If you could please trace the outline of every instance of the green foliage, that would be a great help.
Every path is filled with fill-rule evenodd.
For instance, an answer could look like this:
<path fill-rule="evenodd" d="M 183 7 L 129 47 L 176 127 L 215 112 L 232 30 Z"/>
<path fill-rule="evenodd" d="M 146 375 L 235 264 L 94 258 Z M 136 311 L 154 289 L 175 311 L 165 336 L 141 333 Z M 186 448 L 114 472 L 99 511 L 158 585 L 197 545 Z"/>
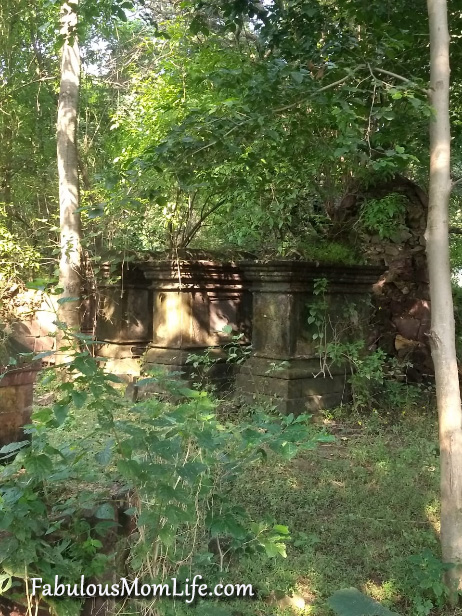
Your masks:
<path fill-rule="evenodd" d="M 443 608 L 446 603 L 449 596 L 449 589 L 445 584 L 443 579 L 444 573 L 450 569 L 452 565 L 443 563 L 440 559 L 435 556 L 430 549 L 425 549 L 421 554 L 410 556 L 408 560 L 410 564 L 409 589 L 409 593 L 415 614 L 422 616 L 426 616 L 434 610 Z"/>
<path fill-rule="evenodd" d="M 209 347 L 201 352 L 195 353 L 189 353 L 186 360 L 186 365 L 191 365 L 194 370 L 192 375 L 195 380 L 194 385 L 199 388 L 203 388 L 209 391 L 213 392 L 216 388 L 211 377 L 214 366 L 224 363 L 230 366 L 240 366 L 251 355 L 251 346 L 246 342 L 244 333 L 235 333 L 230 325 L 223 326 L 222 333 L 227 336 L 227 342 L 223 342 L 219 348 L 215 347 Z"/>
<path fill-rule="evenodd" d="M 267 39 L 271 53 L 261 53 L 268 32 L 264 27 L 258 40 L 246 31 L 246 46 L 229 38 L 195 13 L 190 30 L 182 17 L 168 24 L 168 42 L 138 33 L 135 24 L 127 24 L 123 36 L 135 35 L 133 53 L 138 61 L 123 68 L 131 84 L 128 95 L 120 98 L 107 144 L 112 153 L 116 172 L 106 173 L 105 216 L 117 221 L 124 231 L 118 238 L 107 238 L 112 246 L 151 249 L 196 246 L 213 249 L 225 245 L 272 255 L 301 255 L 314 260 L 330 262 L 357 262 L 354 250 L 335 241 L 329 242 L 329 227 L 339 201 L 357 182 L 366 183 L 372 177 L 390 177 L 417 164 L 415 132 L 407 141 L 402 138 L 403 123 L 427 121 L 418 86 L 398 80 L 387 84 L 365 64 L 353 69 L 345 67 L 340 40 L 320 57 L 312 27 L 308 45 L 313 54 L 307 63 L 307 46 L 303 47 L 303 62 L 292 52 L 282 57 Z M 337 10 L 325 4 L 311 7 L 316 15 L 322 15 L 318 35 L 325 37 L 325 20 L 334 19 L 335 24 L 327 37 L 338 35 Z M 207 38 L 191 36 L 206 26 Z M 337 90 L 328 86 L 339 78 L 343 85 Z M 307 42 L 306 32 L 296 48 Z"/>
<path fill-rule="evenodd" d="M 248 421 L 221 423 L 215 414 L 215 402 L 204 392 L 189 389 L 179 382 L 151 377 L 138 381 L 139 388 L 167 383 L 170 394 L 177 402 L 169 402 L 162 396 L 152 396 L 132 405 L 115 385 L 120 379 L 104 373 L 87 351 L 75 355 L 67 368 L 68 378 L 54 386 L 55 398 L 52 405 L 35 410 L 33 423 L 27 430 L 32 440 L 3 447 L 0 451 L 4 465 L 1 473 L 0 504 L 0 528 L 5 534 L 0 550 L 0 564 L 5 575 L 21 579 L 27 576 L 41 576 L 46 584 L 57 574 L 68 584 L 82 576 L 100 575 L 109 566 L 114 567 L 114 555 L 104 549 L 105 536 L 117 529 L 121 514 L 115 506 L 114 486 L 120 486 L 117 499 L 128 499 L 125 514 L 136 520 L 136 531 L 130 538 L 129 575 L 148 569 L 155 579 L 176 572 L 180 564 L 190 563 L 199 550 L 199 539 L 204 533 L 222 544 L 217 559 L 211 553 L 208 558 L 212 573 L 222 571 L 227 555 L 240 551 L 260 553 L 268 557 L 285 556 L 285 544 L 290 538 L 288 528 L 270 521 L 256 522 L 230 498 L 231 486 L 247 467 L 258 464 L 275 454 L 289 461 L 300 451 L 311 449 L 323 438 L 310 427 L 306 416 L 273 418 L 258 409 Z M 92 420 L 81 425 L 77 417 L 83 413 Z M 71 427 L 78 421 L 74 435 Z"/>
<path fill-rule="evenodd" d="M 452 289 L 453 295 L 455 324 L 456 351 L 458 358 L 462 357 L 462 287 L 457 279 L 453 281 Z"/>
<path fill-rule="evenodd" d="M 214 250 L 227 246 L 270 256 L 301 256 L 315 261 L 356 263 L 361 260 L 349 244 L 330 237 L 332 222 L 336 223 L 342 198 L 374 177 L 391 177 L 397 173 L 417 174 L 426 158 L 426 123 L 431 112 L 425 100 L 426 66 L 422 66 L 423 39 L 417 43 L 402 23 L 409 24 L 410 10 L 401 2 L 391 16 L 379 6 L 351 8 L 348 3 L 291 2 L 270 8 L 250 1 L 226 6 L 213 2 L 157 7 L 124 1 L 81 2 L 79 34 L 83 60 L 79 132 L 79 157 L 85 249 L 100 254 L 104 248 L 172 250 L 189 245 Z M 7 1 L 0 15 L 2 73 L 8 93 L 1 101 L 0 129 L 4 146 L 1 199 L 11 220 L 7 229 L 24 245 L 46 245 L 46 265 L 53 256 L 56 233 L 57 192 L 55 162 L 56 81 L 61 37 L 56 35 L 59 3 L 42 2 L 35 13 L 25 1 Z M 387 61 L 408 53 L 413 59 L 413 75 L 408 75 L 409 62 L 393 68 L 400 76 L 384 72 Z M 368 222 L 387 232 L 390 226 L 373 212 Z M 423 13 L 411 16 L 421 24 Z"/>
<path fill-rule="evenodd" d="M 31 277 L 40 269 L 42 262 L 41 255 L 37 248 L 32 246 L 28 245 L 20 235 L 12 233 L 2 224 L 2 213 L 0 210 L 0 258 L 1 262 L 0 277 L 0 290 L 15 281 L 22 281 Z"/>
<path fill-rule="evenodd" d="M 402 196 L 392 192 L 391 194 L 381 199 L 372 199 L 365 201 L 361 208 L 361 210 L 359 222 L 367 231 L 377 233 L 381 239 L 393 239 L 401 230 L 405 229 L 405 222 L 404 218 L 406 210 L 406 199 Z"/>
<path fill-rule="evenodd" d="M 342 343 L 332 342 L 326 345 L 325 354 L 334 365 L 346 361 L 351 371 L 351 375 L 348 379 L 352 389 L 352 403 L 355 410 L 375 408 L 380 409 L 387 413 L 392 409 L 398 409 L 402 411 L 416 406 L 421 398 L 422 392 L 420 386 L 407 383 L 406 378 L 406 369 L 410 365 L 405 362 L 401 362 L 396 358 L 388 356 L 381 348 L 367 353 L 364 339 L 359 341 Z"/>
<path fill-rule="evenodd" d="M 338 616 L 397 616 L 397 614 L 384 607 L 378 602 L 363 594 L 355 588 L 350 588 L 336 591 L 328 600 L 328 604 Z"/>
<path fill-rule="evenodd" d="M 410 365 L 386 354 L 382 349 L 368 350 L 365 338 L 364 321 L 362 315 L 369 314 L 369 305 L 351 302 L 345 303 L 340 310 L 336 306 L 335 318 L 331 318 L 331 307 L 328 290 L 328 280 L 317 278 L 314 282 L 313 291 L 314 299 L 307 307 L 307 330 L 310 334 L 320 361 L 320 371 L 327 379 L 331 372 L 331 367 L 344 367 L 349 373 L 348 382 L 351 387 L 352 405 L 356 411 L 374 408 L 389 414 L 390 409 L 408 409 L 417 405 L 422 393 L 420 386 L 408 384 L 406 378 L 406 370 Z"/>

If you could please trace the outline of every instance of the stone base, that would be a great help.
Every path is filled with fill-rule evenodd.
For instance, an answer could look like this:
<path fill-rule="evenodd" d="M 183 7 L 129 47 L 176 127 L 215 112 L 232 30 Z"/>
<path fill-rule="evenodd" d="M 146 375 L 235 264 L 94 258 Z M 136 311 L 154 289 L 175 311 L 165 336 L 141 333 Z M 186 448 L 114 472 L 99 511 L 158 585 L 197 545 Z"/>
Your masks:
<path fill-rule="evenodd" d="M 225 391 L 230 388 L 236 373 L 236 366 L 226 362 L 227 355 L 220 347 L 210 348 L 170 349 L 150 346 L 145 354 L 143 367 L 146 372 L 152 369 L 162 369 L 167 373 L 180 373 L 183 380 L 190 383 L 211 383 L 220 391 Z M 198 356 L 197 361 L 191 356 Z"/>
<path fill-rule="evenodd" d="M 24 440 L 23 426 L 30 423 L 32 409 L 34 384 L 38 368 L 36 367 L 30 369 L 26 368 L 22 369 L 13 370 L 4 375 L 0 381 L 0 446 L 8 444 L 12 442 Z"/>
<path fill-rule="evenodd" d="M 140 358 L 145 352 L 147 345 L 106 343 L 99 343 L 96 348 L 96 355 L 99 357 L 103 357 L 113 359 Z"/>
<path fill-rule="evenodd" d="M 145 350 L 146 346 L 138 346 L 131 344 L 102 343 L 96 346 L 96 359 L 101 358 L 101 363 L 105 372 L 114 374 L 120 377 L 125 383 L 131 383 L 141 376 L 141 357 Z"/>
<path fill-rule="evenodd" d="M 140 377 L 141 371 L 141 362 L 140 358 L 125 358 L 121 359 L 117 358 L 110 358 L 103 362 L 103 366 L 104 372 L 113 374 L 119 377 L 125 382 L 129 383 Z"/>
<path fill-rule="evenodd" d="M 236 381 L 236 394 L 248 402 L 252 402 L 258 399 L 263 399 L 275 405 L 280 412 L 298 414 L 332 408 L 350 400 L 350 393 L 346 378 L 346 366 L 330 367 L 330 371 L 325 370 L 325 376 L 320 370 L 319 359 L 291 359 L 284 362 L 282 360 L 253 356 L 240 369 Z"/>

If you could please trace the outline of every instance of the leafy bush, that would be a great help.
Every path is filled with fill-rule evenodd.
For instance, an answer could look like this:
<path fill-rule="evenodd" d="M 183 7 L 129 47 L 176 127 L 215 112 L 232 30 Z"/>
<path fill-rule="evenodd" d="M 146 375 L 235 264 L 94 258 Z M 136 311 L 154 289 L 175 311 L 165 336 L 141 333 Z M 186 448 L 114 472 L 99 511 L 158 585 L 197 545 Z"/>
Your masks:
<path fill-rule="evenodd" d="M 360 221 L 363 227 L 367 230 L 377 233 L 381 239 L 391 239 L 396 235 L 398 231 L 405 228 L 404 222 L 404 218 L 406 210 L 406 199 L 401 195 L 393 193 L 381 199 L 370 199 L 364 202 L 360 214 Z"/>
<path fill-rule="evenodd" d="M 169 398 L 157 394 L 132 405 L 115 386 L 116 377 L 105 374 L 88 352 L 77 353 L 69 366 L 67 378 L 59 384 L 57 400 L 48 407 L 41 408 L 34 413 L 34 422 L 27 430 L 32 440 L 5 446 L 0 451 L 5 465 L 1 473 L 0 504 L 0 560 L 4 582 L 23 580 L 36 575 L 49 584 L 57 574 L 64 583 L 74 583 L 81 575 L 98 576 L 115 563 L 115 556 L 107 545 L 108 532 L 117 534 L 124 516 L 132 520 L 134 527 L 125 545 L 116 545 L 116 551 L 130 550 L 121 574 L 148 575 L 155 582 L 178 572 L 181 564 L 206 563 L 219 574 L 227 556 L 242 550 L 255 550 L 271 557 L 285 554 L 285 543 L 289 537 L 289 529 L 272 521 L 255 522 L 231 498 L 232 483 L 248 465 L 257 464 L 273 453 L 289 460 L 300 450 L 314 447 L 318 441 L 331 438 L 315 432 L 309 425 L 307 416 L 273 418 L 259 410 L 246 422 L 221 423 L 215 412 L 215 402 L 204 392 L 188 389 L 178 382 L 151 376 L 138 382 L 140 388 L 167 385 Z M 211 538 L 221 547 L 216 554 L 205 547 Z M 54 606 L 57 613 L 64 613 L 61 603 Z"/>
<path fill-rule="evenodd" d="M 439 609 L 444 606 L 449 596 L 449 588 L 444 584 L 443 577 L 444 573 L 453 565 L 443 563 L 428 548 L 421 553 L 408 558 L 410 566 L 409 592 L 407 594 L 410 596 L 414 613 L 418 616 L 426 616 L 435 608 Z"/>

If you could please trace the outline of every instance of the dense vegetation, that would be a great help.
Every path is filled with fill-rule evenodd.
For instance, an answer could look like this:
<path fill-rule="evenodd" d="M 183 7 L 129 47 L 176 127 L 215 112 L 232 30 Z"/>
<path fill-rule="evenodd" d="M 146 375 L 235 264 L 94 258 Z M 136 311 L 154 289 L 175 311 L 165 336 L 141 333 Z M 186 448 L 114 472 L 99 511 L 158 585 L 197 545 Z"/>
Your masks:
<path fill-rule="evenodd" d="M 428 186 L 428 125 L 436 115 L 428 100 L 428 18 L 425 4 L 394 0 L 287 0 L 262 3 L 251 0 L 160 2 L 154 0 L 2 1 L 0 10 L 0 345 L 8 332 L 8 302 L 14 287 L 47 288 L 58 294 L 58 258 L 64 254 L 56 146 L 56 119 L 62 106 L 63 78 L 61 51 L 67 45 L 77 45 L 82 59 L 79 93 L 75 198 L 86 270 L 96 272 L 100 262 L 149 251 L 180 255 L 185 249 L 250 254 L 262 258 L 304 258 L 321 263 L 367 263 L 366 238 L 379 244 L 406 234 L 406 203 L 399 189 L 405 178 L 425 193 Z M 400 366 L 379 351 L 365 359 L 362 340 L 348 347 L 349 359 L 355 362 L 352 408 L 322 415 L 314 426 L 306 416 L 282 416 L 263 402 L 246 407 L 221 399 L 212 388 L 192 388 L 162 375 L 149 375 L 139 384 L 153 387 L 157 395 L 131 402 L 118 378 L 104 373 L 91 355 L 91 338 L 60 325 L 71 357 L 66 367 L 44 370 L 28 440 L 3 446 L 0 494 L 0 596 L 3 611 L 26 599 L 27 615 L 36 613 L 27 579 L 39 577 L 49 584 L 57 574 L 68 584 L 83 576 L 107 582 L 114 573 L 158 583 L 175 576 L 183 581 L 198 571 L 208 582 L 253 583 L 259 594 L 257 601 L 198 601 L 193 607 L 167 601 L 130 601 L 108 605 L 113 614 L 291 614 L 304 603 L 312 614 L 328 614 L 327 599 L 338 588 L 354 585 L 386 607 L 372 604 L 371 613 L 425 615 L 444 608 L 449 593 L 441 578 L 445 570 L 438 549 L 438 463 L 432 391 L 428 383 L 406 388 Z M 462 168 L 460 96 L 462 89 L 460 30 L 462 4 L 451 2 L 453 179 L 457 182 Z M 461 266 L 460 189 L 451 194 L 453 268 Z M 83 601 L 44 598 L 45 605 L 57 616 L 81 614 Z M 60 24 L 64 7 L 78 23 L 66 39 Z M 331 355 L 348 352 L 337 345 Z M 77 301 L 68 293 L 65 305 Z"/>
<path fill-rule="evenodd" d="M 336 224 L 344 218 L 343 199 L 395 174 L 405 174 L 425 188 L 428 156 L 427 125 L 431 112 L 426 99 L 427 59 L 426 11 L 423 5 L 411 10 L 403 2 L 390 8 L 369 3 L 302 2 L 264 7 L 251 4 L 163 6 L 145 4 L 133 14 L 130 3 L 112 4 L 81 2 L 79 36 L 83 65 L 80 102 L 79 161 L 84 248 L 99 257 L 108 249 L 140 250 L 192 247 L 245 249 L 259 254 L 318 256 L 311 246 L 319 244 L 320 255 L 333 242 L 333 259 L 342 260 L 350 238 L 341 236 Z M 57 191 L 55 153 L 55 127 L 60 44 L 56 3 L 44 2 L 32 10 L 26 2 L 3 3 L 1 16 L 3 93 L 1 123 L 2 145 L 2 245 L 10 277 L 39 268 L 50 271 L 57 242 Z M 458 168 L 458 105 L 454 96 L 454 173 Z M 458 47 L 454 38 L 453 89 L 458 89 Z M 365 216 L 369 226 L 379 230 L 386 221 Z M 458 12 L 453 8 L 453 30 L 457 30 Z M 21 250 L 22 259 L 14 259 L 15 251 Z"/>

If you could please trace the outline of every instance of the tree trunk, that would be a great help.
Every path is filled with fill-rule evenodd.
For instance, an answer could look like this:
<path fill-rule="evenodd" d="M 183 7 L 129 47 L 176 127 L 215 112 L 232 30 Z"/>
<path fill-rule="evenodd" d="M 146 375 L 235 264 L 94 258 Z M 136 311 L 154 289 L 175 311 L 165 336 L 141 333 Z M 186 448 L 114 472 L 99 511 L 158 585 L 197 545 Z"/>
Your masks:
<path fill-rule="evenodd" d="M 77 21 L 76 11 L 78 0 L 73 0 L 72 4 L 64 2 L 61 9 L 61 32 L 65 38 L 62 50 L 61 77 L 57 127 L 57 151 L 59 182 L 61 249 L 59 272 L 59 284 L 62 290 L 58 314 L 60 323 L 64 323 L 67 328 L 78 331 L 80 326 L 80 294 L 81 280 L 80 273 L 81 251 L 81 225 L 79 209 L 79 188 L 77 134 L 77 120 L 80 82 L 80 55 L 76 31 Z M 62 346 L 63 332 L 61 331 L 57 341 L 57 351 Z M 57 354 L 57 361 L 64 359 Z"/>
<path fill-rule="evenodd" d="M 451 189 L 450 168 L 449 75 L 449 38 L 446 0 L 427 0 L 430 30 L 430 78 L 431 84 L 430 99 L 436 113 L 430 124 L 430 177 L 428 221 L 426 234 L 431 298 L 431 329 L 430 338 L 435 372 L 439 427 L 441 470 L 441 544 L 443 561 L 455 565 L 447 572 L 446 579 L 452 590 L 451 599 L 454 604 L 457 600 L 456 589 L 461 587 L 462 567 L 462 413 L 455 345 L 455 332 L 449 256 L 448 221 L 448 208 Z"/>

